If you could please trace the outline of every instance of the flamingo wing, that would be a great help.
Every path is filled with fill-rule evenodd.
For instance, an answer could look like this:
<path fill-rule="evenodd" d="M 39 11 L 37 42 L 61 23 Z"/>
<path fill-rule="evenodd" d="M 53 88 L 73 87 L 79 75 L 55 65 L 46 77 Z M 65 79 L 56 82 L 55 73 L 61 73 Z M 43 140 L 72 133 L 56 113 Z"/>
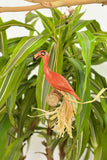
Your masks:
<path fill-rule="evenodd" d="M 52 70 L 49 77 L 48 75 L 48 79 L 46 76 L 47 81 L 49 82 L 52 87 L 66 92 L 68 91 L 72 91 L 73 92 L 74 91 L 66 79 L 61 75 L 55 72 L 52 72 Z"/>

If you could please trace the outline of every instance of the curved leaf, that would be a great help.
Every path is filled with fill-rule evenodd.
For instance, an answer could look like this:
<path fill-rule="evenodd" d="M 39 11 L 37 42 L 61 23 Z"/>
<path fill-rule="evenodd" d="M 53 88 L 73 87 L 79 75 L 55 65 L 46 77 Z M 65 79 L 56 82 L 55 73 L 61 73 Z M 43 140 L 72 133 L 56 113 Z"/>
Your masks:
<path fill-rule="evenodd" d="M 8 60 L 7 58 L 8 57 L 2 56 L 0 58 L 0 71 L 2 71 L 2 70 L 5 66 Z"/>
<path fill-rule="evenodd" d="M 1 47 L 1 52 L 2 52 L 4 56 L 8 56 L 8 51 L 7 38 L 6 31 L 0 31 L 0 41 L 1 45 L 0 43 Z M 3 23 L 2 19 L 0 17 L 0 25 L 4 24 Z"/>
<path fill-rule="evenodd" d="M 83 131 L 82 145 L 81 148 L 80 157 L 82 155 L 85 149 L 89 139 L 89 123 L 87 119 L 87 123 L 86 123 L 84 128 Z"/>
<path fill-rule="evenodd" d="M 15 26 L 24 27 L 29 30 L 34 30 L 34 29 L 31 25 L 27 24 L 14 20 L 10 20 L 10 21 L 5 22 L 1 24 L 0 25 L 0 31 L 6 30 L 7 29 L 12 26 Z"/>
<path fill-rule="evenodd" d="M 97 41 L 105 43 L 107 43 L 107 32 L 95 32 L 94 35 Z"/>
<path fill-rule="evenodd" d="M 101 31 L 101 28 L 99 23 L 95 20 L 92 21 L 86 26 L 89 31 L 92 32 L 92 33 Z"/>
<path fill-rule="evenodd" d="M 91 65 L 91 60 L 93 52 L 95 45 L 95 39 L 93 35 L 90 31 L 87 30 L 87 31 L 78 32 L 77 34 L 81 48 L 82 48 L 82 55 L 84 60 L 86 64 L 86 68 L 87 76 L 89 74 Z"/>
<path fill-rule="evenodd" d="M 90 20 L 91 21 L 87 20 L 80 20 L 76 22 L 73 26 L 71 30 L 71 33 L 78 31 L 84 27 L 89 23 L 92 21 Z"/>
<path fill-rule="evenodd" d="M 7 144 L 7 138 L 8 134 L 7 136 L 8 129 L 10 128 L 10 123 L 7 113 L 0 122 L 0 144 L 1 142 L 0 149 L 0 160 L 5 153 Z"/>
<path fill-rule="evenodd" d="M 25 23 L 31 22 L 33 19 L 37 19 L 39 17 L 37 15 L 31 12 L 30 12 L 26 15 L 25 19 Z"/>
<path fill-rule="evenodd" d="M 8 53 L 10 56 L 13 52 L 18 43 L 20 42 L 23 37 L 18 37 L 14 38 L 11 38 L 7 40 L 8 46 Z"/>
<path fill-rule="evenodd" d="M 42 35 L 44 36 L 30 37 L 26 37 L 21 40 L 18 44 L 13 52 L 13 53 L 7 64 L 3 74 L 1 75 L 3 76 L 7 74 L 13 67 L 18 65 L 22 62 L 23 62 L 24 59 L 27 58 L 28 55 L 33 52 L 45 43 L 49 36 L 50 35 Z"/>
<path fill-rule="evenodd" d="M 52 20 L 51 22 L 49 18 L 45 16 L 41 13 L 37 11 L 36 12 L 40 18 L 44 26 L 44 27 L 49 33 L 54 32 L 53 24 Z"/>
<path fill-rule="evenodd" d="M 22 74 L 24 66 L 24 64 L 22 64 L 10 72 L 8 73 L 10 74 L 8 74 L 3 78 L 0 80 L 2 81 L 0 89 L 0 106 L 1 106 L 5 103 L 7 99 L 10 95 L 12 93 L 13 89 L 15 89 L 16 86 L 18 81 L 20 81 L 20 79 L 19 79 L 21 74 Z"/>
<path fill-rule="evenodd" d="M 103 134 L 102 143 L 102 160 L 106 160 L 107 158 L 107 127 L 106 127 Z"/>
<path fill-rule="evenodd" d="M 12 143 L 11 143 L 7 149 L 6 149 L 5 153 L 1 159 L 2 160 L 19 160 L 20 158 L 20 153 L 22 145 L 23 142 L 25 138 L 29 137 L 31 133 L 28 133 L 22 137 L 18 138 Z"/>

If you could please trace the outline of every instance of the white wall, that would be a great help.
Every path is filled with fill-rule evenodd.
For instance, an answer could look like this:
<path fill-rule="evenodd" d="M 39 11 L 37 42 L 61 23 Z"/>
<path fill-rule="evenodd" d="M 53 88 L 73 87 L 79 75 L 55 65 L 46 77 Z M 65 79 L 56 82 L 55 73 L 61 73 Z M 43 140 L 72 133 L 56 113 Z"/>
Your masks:
<path fill-rule="evenodd" d="M 82 11 L 86 11 L 85 16 L 84 14 L 83 19 L 96 19 L 101 25 L 102 30 L 107 31 L 107 6 L 102 7 L 101 5 L 97 5 L 93 4 L 95 5 L 85 5 L 82 7 Z M 41 143 L 42 142 L 40 141 L 44 139 L 42 139 L 35 134 L 31 139 L 29 151 L 27 154 L 27 156 L 26 160 L 46 160 L 46 159 L 44 155 L 35 153 L 36 152 L 44 152 L 45 150 L 45 149 Z M 24 19 L 27 12 L 17 12 L 13 13 L 0 13 L 0 18 L 1 16 L 4 22 L 9 20 L 14 19 L 19 21 L 24 22 Z M 8 29 L 7 28 L 7 32 L 8 38 L 9 38 L 17 36 L 21 36 L 28 35 L 28 31 L 26 29 L 18 27 L 12 27 Z M 0 7 L 3 6 L 16 6 L 27 5 L 30 3 L 23 1 L 25 0 L 0 0 Z M 94 67 L 98 72 L 106 77 L 107 77 L 107 63 L 103 63 L 105 64 L 98 66 L 94 66 Z M 56 160 L 58 160 L 58 150 L 57 148 L 54 155 L 55 159 Z M 49 15 L 50 12 L 47 10 L 44 11 L 45 15 Z M 42 29 L 42 26 L 39 26 L 38 29 Z M 24 151 L 26 154 L 26 149 Z"/>

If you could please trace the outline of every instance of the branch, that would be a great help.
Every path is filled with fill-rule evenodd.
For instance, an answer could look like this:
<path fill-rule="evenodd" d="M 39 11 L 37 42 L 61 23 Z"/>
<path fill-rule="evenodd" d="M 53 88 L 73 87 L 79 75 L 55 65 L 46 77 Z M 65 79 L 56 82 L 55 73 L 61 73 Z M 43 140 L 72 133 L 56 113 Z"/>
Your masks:
<path fill-rule="evenodd" d="M 40 3 L 46 8 L 53 8 L 65 6 L 73 6 L 78 5 L 89 4 L 98 3 L 102 3 L 102 5 L 106 5 L 107 4 L 107 0 L 56 0 L 58 1 L 53 1 L 51 2 L 47 1 L 49 2 L 43 1 Z M 33 0 L 36 1 L 38 0 Z"/>
<path fill-rule="evenodd" d="M 28 6 L 14 7 L 0 7 L 0 12 L 14 12 L 27 11 L 32 11 L 33 10 L 45 8 L 43 5 L 39 4 L 35 5 Z"/>
<path fill-rule="evenodd" d="M 53 8 L 65 6 L 69 6 L 80 5 L 86 4 L 101 3 L 103 5 L 107 5 L 107 0 L 27 0 L 25 1 L 36 3 L 40 3 L 38 4 L 29 6 L 15 7 L 0 7 L 0 12 L 15 12 L 24 11 L 28 11 L 44 8 Z"/>

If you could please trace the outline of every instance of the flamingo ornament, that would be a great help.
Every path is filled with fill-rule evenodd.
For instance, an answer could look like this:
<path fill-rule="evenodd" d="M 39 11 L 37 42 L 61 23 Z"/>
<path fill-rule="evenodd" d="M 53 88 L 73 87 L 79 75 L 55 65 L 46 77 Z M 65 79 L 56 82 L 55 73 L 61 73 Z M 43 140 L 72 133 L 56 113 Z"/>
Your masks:
<path fill-rule="evenodd" d="M 57 73 L 50 70 L 48 65 L 49 61 L 49 56 L 47 52 L 43 50 L 39 51 L 38 53 L 34 55 L 33 59 L 34 61 L 39 58 L 41 57 L 43 60 L 43 64 L 44 72 L 46 79 L 50 85 L 54 88 L 62 91 L 67 92 L 77 99 L 77 100 L 81 100 L 80 99 L 76 94 L 66 79 L 61 75 Z"/>

